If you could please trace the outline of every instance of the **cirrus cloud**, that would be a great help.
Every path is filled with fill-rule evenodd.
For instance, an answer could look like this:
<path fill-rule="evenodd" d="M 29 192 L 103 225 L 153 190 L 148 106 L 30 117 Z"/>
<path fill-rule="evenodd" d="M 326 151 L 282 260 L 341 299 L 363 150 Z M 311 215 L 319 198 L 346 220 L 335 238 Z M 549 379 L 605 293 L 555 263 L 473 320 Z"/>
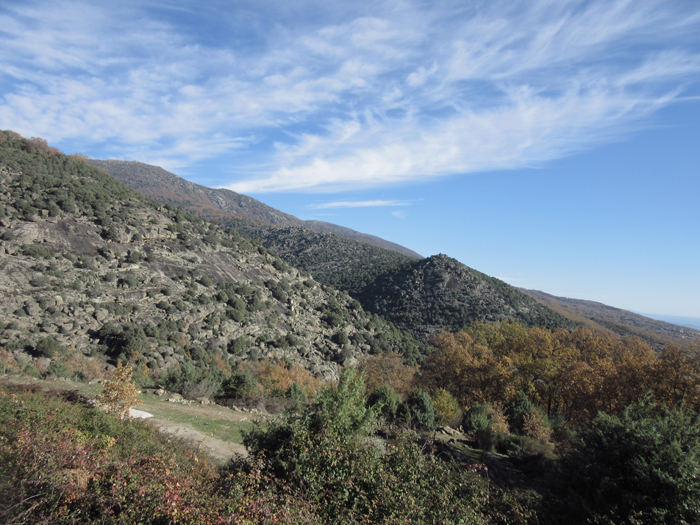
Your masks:
<path fill-rule="evenodd" d="M 473 172 L 534 166 L 626 135 L 646 125 L 657 111 L 694 94 L 700 75 L 700 9 L 691 3 L 656 0 L 545 0 L 467 4 L 447 0 L 429 5 L 408 0 L 346 4 L 332 2 L 291 4 L 282 1 L 198 4 L 184 0 L 163 3 L 128 1 L 108 6 L 79 0 L 31 1 L 0 7 L 0 127 L 43 138 L 64 149 L 153 162 L 185 174 L 200 169 L 203 162 L 218 165 L 219 185 L 244 193 L 291 191 L 341 191 Z"/>
<path fill-rule="evenodd" d="M 371 200 L 369 201 L 340 201 L 316 204 L 309 205 L 308 207 L 312 209 L 350 208 L 373 207 L 385 207 L 408 206 L 413 204 L 413 201 L 381 200 Z"/>

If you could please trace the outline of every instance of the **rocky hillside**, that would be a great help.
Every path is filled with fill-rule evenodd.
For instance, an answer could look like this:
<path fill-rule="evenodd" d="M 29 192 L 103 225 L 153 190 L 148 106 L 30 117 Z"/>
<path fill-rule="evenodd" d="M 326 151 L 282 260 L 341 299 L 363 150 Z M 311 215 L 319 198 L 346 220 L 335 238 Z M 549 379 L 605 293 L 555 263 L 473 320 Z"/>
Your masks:
<path fill-rule="evenodd" d="M 245 359 L 283 358 L 292 363 L 300 363 L 323 377 L 335 377 L 339 364 L 352 363 L 363 353 L 395 350 L 404 352 L 409 361 L 418 359 L 423 345 L 376 316 L 369 314 L 348 295 L 321 284 L 234 230 L 201 220 L 179 208 L 151 201 L 79 158 L 64 156 L 39 139 L 26 140 L 11 132 L 0 132 L 0 351 L 12 352 L 23 367 L 44 372 L 54 359 L 94 360 L 123 358 L 143 363 L 157 371 L 190 361 L 202 367 L 228 368 Z"/>
<path fill-rule="evenodd" d="M 523 289 L 522 291 L 553 310 L 588 327 L 601 331 L 606 331 L 623 336 L 638 336 L 658 350 L 662 349 L 667 343 L 682 344 L 690 340 L 700 339 L 700 331 L 649 318 L 638 314 L 592 301 L 557 297 L 540 291 Z"/>
<path fill-rule="evenodd" d="M 474 270 L 445 255 L 438 255 L 418 261 L 411 261 L 393 268 L 382 274 L 358 294 L 358 299 L 365 308 L 387 318 L 397 325 L 423 338 L 438 334 L 443 328 L 451 331 L 461 330 L 475 321 L 500 321 L 508 319 L 526 326 L 534 326 L 574 328 L 577 324 L 564 316 L 553 311 L 512 286 Z"/>
<path fill-rule="evenodd" d="M 98 160 L 84 157 L 90 164 L 102 168 L 114 177 L 144 195 L 161 202 L 181 206 L 190 212 L 200 217 L 216 219 L 252 219 L 262 225 L 270 226 L 303 228 L 320 233 L 329 233 L 403 254 L 413 258 L 422 258 L 419 254 L 402 246 L 371 235 L 365 234 L 340 226 L 320 221 L 305 221 L 270 207 L 252 198 L 224 189 L 209 188 L 189 182 L 159 167 L 134 161 Z"/>

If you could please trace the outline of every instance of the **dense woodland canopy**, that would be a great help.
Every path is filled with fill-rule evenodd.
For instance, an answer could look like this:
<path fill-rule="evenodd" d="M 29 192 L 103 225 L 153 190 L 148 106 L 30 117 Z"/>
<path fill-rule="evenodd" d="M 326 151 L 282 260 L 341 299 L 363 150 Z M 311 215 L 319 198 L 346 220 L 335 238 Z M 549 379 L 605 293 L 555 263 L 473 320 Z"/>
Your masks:
<path fill-rule="evenodd" d="M 437 351 L 429 355 L 421 370 L 421 382 L 429 389 L 444 388 L 454 395 L 463 408 L 486 402 L 509 403 L 522 392 L 550 417 L 558 416 L 575 425 L 589 423 L 600 412 L 616 414 L 646 395 L 668 406 L 683 406 L 696 410 L 700 405 L 700 347 L 697 343 L 686 348 L 670 345 L 659 355 L 637 337 L 625 340 L 586 329 L 552 331 L 537 327 L 528 329 L 518 324 L 502 323 L 476 323 L 464 332 L 442 334 L 432 341 Z"/>

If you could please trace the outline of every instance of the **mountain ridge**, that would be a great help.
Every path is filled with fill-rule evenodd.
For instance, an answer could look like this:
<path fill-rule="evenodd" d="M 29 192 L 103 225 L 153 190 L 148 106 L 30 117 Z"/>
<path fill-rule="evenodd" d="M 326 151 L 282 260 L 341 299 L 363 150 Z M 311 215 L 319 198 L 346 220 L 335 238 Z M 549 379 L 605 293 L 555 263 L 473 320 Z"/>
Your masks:
<path fill-rule="evenodd" d="M 103 169 L 119 180 L 145 195 L 165 203 L 187 205 L 193 214 L 214 219 L 231 218 L 246 218 L 261 221 L 270 225 L 280 227 L 300 227 L 321 233 L 331 233 L 386 249 L 398 252 L 412 258 L 422 258 L 421 255 L 412 250 L 381 238 L 327 222 L 312 220 L 306 221 L 280 211 L 252 198 L 224 188 L 210 188 L 190 182 L 162 168 L 137 161 L 103 160 L 85 157 L 86 161 L 92 165 Z M 170 187 L 169 193 L 161 191 L 163 187 Z"/>
<path fill-rule="evenodd" d="M 637 336 L 649 342 L 654 347 L 659 349 L 669 342 L 678 344 L 691 340 L 700 339 L 700 330 L 695 329 L 658 320 L 636 313 L 594 301 L 560 297 L 536 290 L 520 289 L 526 294 L 552 309 L 589 327 L 593 327 L 625 336 Z"/>

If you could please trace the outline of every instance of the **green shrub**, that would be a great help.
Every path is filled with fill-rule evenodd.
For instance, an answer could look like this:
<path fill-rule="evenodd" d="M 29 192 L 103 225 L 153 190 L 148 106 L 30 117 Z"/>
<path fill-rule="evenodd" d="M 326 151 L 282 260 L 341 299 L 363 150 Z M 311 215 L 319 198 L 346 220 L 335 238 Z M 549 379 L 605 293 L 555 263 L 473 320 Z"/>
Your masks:
<path fill-rule="evenodd" d="M 209 276 L 205 275 L 199 279 L 199 283 L 205 287 L 209 287 L 213 286 L 213 282 Z"/>
<path fill-rule="evenodd" d="M 490 449 L 496 444 L 497 440 L 504 438 L 509 435 L 510 431 L 502 405 L 499 403 L 481 403 L 470 408 L 464 416 L 462 423 L 464 431 L 469 433 L 473 433 L 480 448 Z"/>
<path fill-rule="evenodd" d="M 62 378 L 70 378 L 72 375 L 69 369 L 65 363 L 59 361 L 53 360 L 47 368 L 47 374 Z"/>
<path fill-rule="evenodd" d="M 290 399 L 299 403 L 307 403 L 307 397 L 305 393 L 301 387 L 296 381 L 290 387 L 285 396 Z"/>
<path fill-rule="evenodd" d="M 65 349 L 57 340 L 52 337 L 46 337 L 37 341 L 33 351 L 42 356 L 53 358 L 64 353 L 65 353 Z"/>
<path fill-rule="evenodd" d="M 186 360 L 177 367 L 168 369 L 158 377 L 158 384 L 168 391 L 182 393 L 186 385 L 196 383 L 200 380 L 203 374 L 202 370 L 195 365 L 191 360 Z"/>
<path fill-rule="evenodd" d="M 41 258 L 48 259 L 52 257 L 52 252 L 48 248 L 41 246 L 25 246 L 23 249 L 23 254 L 35 258 Z"/>
<path fill-rule="evenodd" d="M 129 251 L 125 261 L 130 264 L 134 264 L 138 263 L 142 261 L 142 256 L 139 252 L 135 251 Z"/>
<path fill-rule="evenodd" d="M 333 338 L 335 343 L 342 346 L 345 345 L 349 344 L 349 339 L 346 332 L 345 331 L 341 331 L 336 334 L 335 334 Z"/>
<path fill-rule="evenodd" d="M 686 410 L 658 408 L 647 399 L 628 407 L 619 415 L 599 414 L 589 429 L 583 432 L 570 453 L 563 460 L 554 491 L 564 503 L 559 519 L 569 523 L 636 523 L 645 524 L 700 523 L 700 438 L 700 423 L 697 415 Z"/>
<path fill-rule="evenodd" d="M 491 403 L 481 403 L 470 408 L 464 416 L 462 425 L 465 432 L 474 433 L 480 430 L 487 430 L 491 428 Z"/>
<path fill-rule="evenodd" d="M 237 370 L 232 373 L 230 378 L 223 383 L 222 390 L 225 397 L 241 399 L 246 399 L 254 397 L 258 395 L 261 389 L 258 381 L 254 378 L 250 372 L 244 372 Z"/>
<path fill-rule="evenodd" d="M 378 406 L 380 412 L 386 420 L 391 421 L 395 419 L 401 401 L 399 396 L 396 392 L 394 388 L 389 385 L 385 384 L 377 387 L 375 389 L 368 397 L 368 404 L 371 406 Z"/>
<path fill-rule="evenodd" d="M 134 287 L 139 284 L 139 280 L 137 276 L 133 274 L 128 274 L 123 277 L 118 279 L 117 286 L 126 287 Z"/>
<path fill-rule="evenodd" d="M 510 424 L 510 428 L 520 434 L 525 434 L 525 427 L 526 421 L 532 420 L 534 412 L 540 413 L 536 417 L 545 427 L 550 428 L 546 415 L 521 391 L 515 399 L 506 405 L 506 413 Z"/>
<path fill-rule="evenodd" d="M 240 336 L 230 341 L 228 348 L 228 352 L 235 355 L 240 356 L 244 355 L 251 344 L 248 338 L 244 336 Z"/>
<path fill-rule="evenodd" d="M 181 393 L 185 397 L 189 399 L 195 399 L 199 397 L 211 397 L 219 395 L 222 391 L 226 378 L 223 372 L 216 368 L 205 370 L 196 366 L 194 362 L 190 360 L 186 360 L 178 367 L 169 369 L 166 373 L 161 374 L 157 383 L 169 391 Z"/>
<path fill-rule="evenodd" d="M 188 399 L 196 399 L 202 397 L 211 398 L 220 395 L 222 391 L 222 386 L 225 379 L 222 373 L 217 369 L 209 369 L 206 374 L 204 372 L 198 380 L 185 382 L 182 388 L 181 392 L 184 397 Z"/>
<path fill-rule="evenodd" d="M 227 310 L 227 314 L 230 319 L 238 323 L 242 322 L 245 318 L 247 313 L 243 310 L 228 308 Z"/>
<path fill-rule="evenodd" d="M 412 423 L 417 427 L 431 430 L 435 428 L 435 414 L 432 402 L 427 392 L 419 390 L 411 394 L 404 404 L 410 414 Z"/>
<path fill-rule="evenodd" d="M 119 233 L 119 229 L 114 225 L 112 225 L 102 231 L 101 235 L 105 240 L 113 242 L 119 242 L 120 238 Z"/>
<path fill-rule="evenodd" d="M 30 363 L 24 367 L 23 372 L 31 377 L 40 378 L 43 376 L 37 367 L 34 364 Z"/>

